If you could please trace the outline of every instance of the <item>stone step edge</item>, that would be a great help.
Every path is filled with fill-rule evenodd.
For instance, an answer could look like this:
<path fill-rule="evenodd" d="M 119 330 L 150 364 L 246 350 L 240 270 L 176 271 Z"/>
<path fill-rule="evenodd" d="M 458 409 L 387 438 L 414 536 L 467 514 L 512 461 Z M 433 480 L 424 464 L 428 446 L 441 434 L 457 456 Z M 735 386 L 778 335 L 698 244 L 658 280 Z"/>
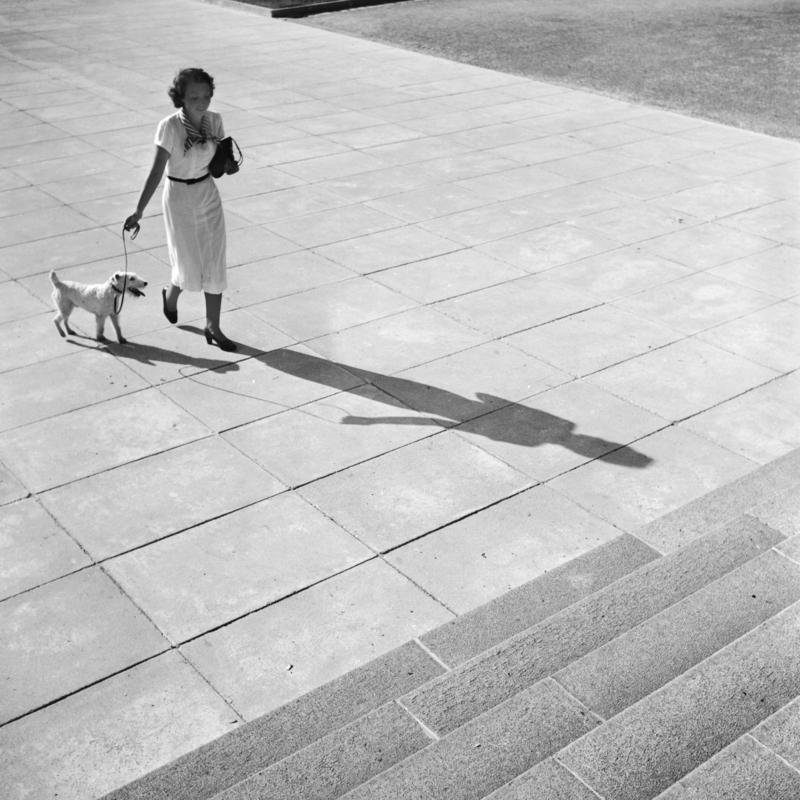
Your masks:
<path fill-rule="evenodd" d="M 796 632 L 800 623 L 800 601 L 796 601 L 667 683 L 555 753 L 555 758 L 599 795 L 604 797 L 602 782 L 610 780 L 605 766 L 595 776 L 580 757 L 589 751 L 607 766 L 615 762 L 608 760 L 612 753 L 602 757 L 602 745 L 592 740 L 608 735 L 615 746 L 632 756 L 631 762 L 637 765 L 648 763 L 647 752 L 636 752 L 624 742 L 632 736 L 637 718 L 653 729 L 661 727 L 666 742 L 672 743 L 675 730 L 682 729 L 672 717 L 661 723 L 659 711 L 680 709 L 686 704 L 675 702 L 677 693 L 697 695 L 707 707 L 708 714 L 694 712 L 692 723 L 708 752 L 678 777 L 648 796 L 654 798 L 710 760 L 743 735 L 759 729 L 771 718 L 800 701 L 800 656 L 796 646 Z M 675 745 L 684 761 L 690 761 L 699 755 L 697 746 L 689 748 L 686 742 Z M 731 716 L 723 699 L 739 698 L 735 719 L 723 719 Z M 675 769 L 676 759 L 665 753 L 653 763 L 668 763 Z M 712 725 L 719 742 L 714 745 L 706 735 Z M 647 743 L 648 737 L 637 730 L 637 741 Z M 627 787 L 636 782 L 628 776 L 625 780 Z M 727 686 L 723 674 L 731 678 L 731 687 Z M 771 668 L 765 669 L 765 653 Z M 768 657 L 777 651 L 777 656 L 770 662 Z"/>
<path fill-rule="evenodd" d="M 247 777 L 270 766 L 355 721 L 387 702 L 397 698 L 448 669 L 420 640 L 412 640 L 351 670 L 283 705 L 234 729 L 190 752 L 105 795 L 101 800 L 135 800 L 155 798 L 174 800 L 206 800 Z M 516 604 L 518 614 L 538 605 L 539 595 L 549 596 L 560 582 L 571 583 L 575 574 L 599 573 L 598 584 L 583 582 L 577 601 L 660 556 L 657 552 L 629 534 L 621 535 L 535 578 L 511 592 L 494 599 L 463 616 L 468 624 L 482 626 L 486 614 L 496 607 L 507 617 L 510 606 Z M 465 622 L 450 628 L 463 617 L 458 617 L 424 635 L 432 635 L 441 628 L 463 632 Z M 263 740 L 275 741 L 288 742 L 285 748 L 268 752 Z M 565 605 L 551 602 L 546 608 L 557 614 Z M 304 720 L 307 736 L 297 729 L 297 719 Z M 284 735 L 290 728 L 293 732 L 293 742 Z M 336 709 L 338 716 L 329 714 L 329 709 Z"/>
<path fill-rule="evenodd" d="M 590 777 L 580 773 L 580 767 L 570 763 L 568 751 L 579 747 L 600 731 L 616 724 L 622 719 L 638 713 L 644 717 L 648 707 L 658 702 L 659 697 L 675 690 L 682 682 L 690 684 L 693 678 L 722 660 L 736 661 L 735 652 L 760 637 L 784 615 L 797 617 L 800 613 L 800 600 L 782 609 L 759 625 L 721 648 L 663 686 L 655 690 L 597 727 L 571 742 L 487 795 L 481 800 L 526 800 L 530 795 L 528 786 L 533 785 L 540 789 L 545 781 L 552 790 L 552 800 L 594 800 L 605 796 L 603 787 L 595 785 Z M 749 728 L 735 733 L 732 738 L 669 785 L 646 797 L 655 800 L 682 800 L 689 797 L 677 791 L 676 787 L 716 759 L 738 741 L 748 736 L 754 737 L 764 748 L 768 748 L 781 760 L 791 764 L 792 757 L 800 765 L 800 747 L 796 733 L 797 719 L 800 714 L 800 681 L 796 681 L 795 694 Z M 770 800 L 784 800 L 781 796 Z M 792 766 L 800 773 L 800 767 Z M 645 798 L 644 793 L 635 796 Z"/>
<path fill-rule="evenodd" d="M 713 756 L 685 775 L 669 788 L 655 798 L 655 800 L 690 800 L 686 790 L 699 786 L 707 791 L 719 787 L 720 777 L 735 783 L 735 787 L 729 787 L 727 796 L 732 796 L 731 790 L 736 791 L 736 797 L 746 797 L 750 800 L 780 800 L 785 797 L 800 798 L 800 753 L 795 749 L 782 747 L 780 742 L 770 741 L 763 733 L 764 727 L 781 718 L 789 708 L 799 706 L 796 698 Z M 760 755 L 761 764 L 744 764 L 744 770 L 740 764 L 733 776 L 730 761 L 744 761 L 748 751 Z M 785 782 L 791 782 L 792 786 L 781 786 L 782 794 L 775 795 L 775 773 L 779 773 Z M 753 792 L 753 783 L 758 783 L 761 792 Z M 761 793 L 766 789 L 772 789 L 771 794 Z"/>
<path fill-rule="evenodd" d="M 265 8 L 270 11 L 270 15 L 275 18 L 299 18 L 315 14 L 399 2 L 403 2 L 407 0 L 236 0 L 237 3 Z"/>
<path fill-rule="evenodd" d="M 649 562 L 486 651 L 428 681 L 399 699 L 426 727 L 439 735 L 443 735 L 548 675 L 552 674 L 614 639 L 785 540 L 783 534 L 752 518 L 744 516 L 735 522 L 714 531 L 663 557 Z"/>
<path fill-rule="evenodd" d="M 509 603 L 509 596 L 520 596 L 538 582 L 550 581 L 588 557 L 602 553 L 609 545 L 622 541 L 635 542 L 645 563 L 662 557 L 661 553 L 631 534 L 623 534 L 611 542 L 600 546 L 457 618 L 423 635 L 420 640 L 426 647 L 420 647 L 418 642 L 409 642 L 313 690 L 283 706 L 255 719 L 191 752 L 104 796 L 103 800 L 124 800 L 138 798 L 162 797 L 178 800 L 183 797 L 204 800 L 225 788 L 241 781 L 242 777 L 227 781 L 223 786 L 214 781 L 214 771 L 202 768 L 204 764 L 223 762 L 234 769 L 249 763 L 251 775 L 317 740 L 313 738 L 277 759 L 265 763 L 258 756 L 258 746 L 252 740 L 258 738 L 258 732 L 277 716 L 293 712 L 305 703 L 315 704 L 318 699 L 337 692 L 338 687 L 349 681 L 361 682 L 360 677 L 375 669 L 379 671 L 394 658 L 401 654 L 401 661 L 406 657 L 427 658 L 431 676 L 445 674 L 442 666 L 426 652 L 428 642 L 442 629 L 464 627 L 470 619 L 478 620 Z M 749 509 L 800 481 L 800 448 L 785 456 L 756 469 L 734 482 L 736 496 L 754 486 L 757 493 L 756 501 L 735 507 Z M 721 487 L 690 503 L 690 519 L 704 519 L 696 513 L 708 501 L 716 508 L 725 505 L 729 495 L 728 487 Z M 683 525 L 680 509 L 665 516 L 669 524 Z M 204 786 L 192 782 L 192 777 L 204 776 L 208 778 Z M 159 784 L 173 787 L 165 793 L 159 793 Z M 188 794 L 181 793 L 181 786 L 193 786 Z M 315 738 L 322 738 L 337 728 L 330 728 Z M 342 727 L 358 717 L 352 717 L 338 725 Z M 765 472 L 770 474 L 765 481 L 760 476 Z M 787 481 L 787 474 L 798 478 Z M 377 700 L 371 709 L 381 704 Z M 365 705 L 364 714 L 371 710 Z M 403 696 L 401 691 L 393 699 Z M 239 758 L 232 756 L 238 750 Z"/>
<path fill-rule="evenodd" d="M 634 534 L 661 553 L 666 553 L 685 545 L 698 536 L 698 532 L 707 531 L 710 527 L 724 525 L 742 514 L 750 512 L 771 498 L 800 485 L 800 448 L 797 448 L 702 496 L 636 529 Z"/>
<path fill-rule="evenodd" d="M 420 786 L 445 784 L 457 779 L 450 775 L 438 774 L 442 770 L 450 770 L 448 751 L 454 738 L 463 738 L 464 731 L 471 729 L 476 732 L 475 740 L 480 741 L 481 726 L 488 719 L 502 717 L 503 708 L 513 705 L 518 700 L 549 685 L 557 686 L 583 710 L 587 718 L 596 719 L 599 726 L 606 722 L 598 711 L 563 684 L 557 674 L 547 676 L 497 705 L 489 708 L 420 750 L 410 754 L 402 761 L 387 767 L 386 773 L 371 777 L 366 788 L 357 788 L 342 796 L 342 800 L 350 800 L 351 796 L 360 800 L 373 794 L 381 800 L 394 796 L 402 796 L 401 790 L 412 775 L 412 783 L 408 786 L 411 796 L 418 799 Z M 768 565 L 789 570 L 786 577 L 791 579 L 791 585 L 775 594 L 775 601 L 766 600 L 768 606 L 775 605 L 761 619 L 716 647 L 665 682 L 664 686 L 707 661 L 763 626 L 767 622 L 787 609 L 800 607 L 800 566 L 784 558 L 771 548 L 694 593 L 701 596 L 717 584 L 720 588 L 724 597 L 725 585 L 731 583 L 731 576 L 740 571 L 759 572 L 766 568 L 763 579 L 770 579 L 771 569 Z M 528 772 L 537 768 L 541 762 L 537 761 L 524 772 L 509 777 L 507 786 Z M 660 691 L 660 685 L 631 703 L 631 707 Z M 579 797 L 580 787 L 569 785 L 570 794 L 563 794 L 564 798 Z M 501 729 L 500 740 L 505 742 L 509 737 L 509 731 Z M 561 776 L 566 793 L 569 776 Z M 502 786 L 490 788 L 491 793 L 500 792 Z M 514 800 L 523 800 L 529 796 L 522 794 Z M 725 614 L 724 606 L 719 605 L 719 614 Z M 745 582 L 755 580 L 757 576 L 752 574 Z M 545 753 L 543 760 L 550 758 L 554 753 Z M 761 567 L 755 567 L 760 560 Z"/>

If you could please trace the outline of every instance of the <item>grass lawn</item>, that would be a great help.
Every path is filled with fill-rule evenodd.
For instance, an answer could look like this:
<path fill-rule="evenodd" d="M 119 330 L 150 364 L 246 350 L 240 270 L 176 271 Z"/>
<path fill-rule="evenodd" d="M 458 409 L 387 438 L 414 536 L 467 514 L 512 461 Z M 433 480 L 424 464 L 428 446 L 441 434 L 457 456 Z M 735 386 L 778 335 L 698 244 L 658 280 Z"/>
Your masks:
<path fill-rule="evenodd" d="M 413 0 L 307 17 L 303 23 L 485 67 L 598 92 L 788 138 L 800 139 L 800 0 Z"/>

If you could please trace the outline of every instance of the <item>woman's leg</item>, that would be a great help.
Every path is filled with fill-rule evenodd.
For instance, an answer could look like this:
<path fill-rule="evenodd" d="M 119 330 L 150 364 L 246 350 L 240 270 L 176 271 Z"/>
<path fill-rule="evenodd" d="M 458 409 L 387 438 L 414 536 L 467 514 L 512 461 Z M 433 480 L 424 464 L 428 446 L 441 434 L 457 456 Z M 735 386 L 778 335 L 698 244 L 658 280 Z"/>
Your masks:
<path fill-rule="evenodd" d="M 181 289 L 172 283 L 169 286 L 162 289 L 162 306 L 163 314 L 171 324 L 176 324 L 178 320 L 177 306 L 177 302 Z"/>
<path fill-rule="evenodd" d="M 167 305 L 170 311 L 177 312 L 177 306 L 178 298 L 182 290 L 173 283 L 170 283 L 166 290 L 166 299 Z"/>
<path fill-rule="evenodd" d="M 206 312 L 206 323 L 207 339 L 209 333 L 222 349 L 235 349 L 233 342 L 224 335 L 220 329 L 220 318 L 222 294 L 213 294 L 205 292 Z"/>

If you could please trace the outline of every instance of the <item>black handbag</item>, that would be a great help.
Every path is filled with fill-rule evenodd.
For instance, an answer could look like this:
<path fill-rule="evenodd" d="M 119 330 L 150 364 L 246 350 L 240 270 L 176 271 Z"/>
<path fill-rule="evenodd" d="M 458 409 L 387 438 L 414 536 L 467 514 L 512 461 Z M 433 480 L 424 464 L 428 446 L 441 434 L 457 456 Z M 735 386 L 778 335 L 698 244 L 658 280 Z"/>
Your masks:
<path fill-rule="evenodd" d="M 208 168 L 210 173 L 214 178 L 218 178 L 225 174 L 233 174 L 239 171 L 240 166 L 243 162 L 243 157 L 240 149 L 238 145 L 232 137 L 226 137 L 217 144 L 217 148 Z M 234 147 L 238 155 L 234 155 Z"/>

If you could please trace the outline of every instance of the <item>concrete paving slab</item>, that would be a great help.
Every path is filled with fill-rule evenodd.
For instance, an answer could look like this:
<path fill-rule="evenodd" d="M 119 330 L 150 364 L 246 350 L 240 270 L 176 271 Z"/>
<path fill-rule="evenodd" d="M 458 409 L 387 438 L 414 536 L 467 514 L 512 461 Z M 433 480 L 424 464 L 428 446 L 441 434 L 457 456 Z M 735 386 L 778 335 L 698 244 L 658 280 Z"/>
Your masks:
<path fill-rule="evenodd" d="M 763 367 L 694 338 L 687 338 L 642 355 L 639 359 L 612 366 L 587 378 L 588 381 L 616 395 L 641 406 L 669 420 L 679 421 L 731 398 L 767 383 L 779 376 L 776 371 Z"/>
<path fill-rule="evenodd" d="M 1 606 L 0 626 L 7 646 L 0 661 L 0 670 L 5 688 L 0 715 L 4 723 L 152 657 L 168 648 L 168 643 L 153 625 L 100 568 L 92 568 L 77 572 L 7 600 Z"/>
<path fill-rule="evenodd" d="M 769 249 L 742 259 L 738 259 L 710 270 L 710 274 L 718 274 L 775 297 L 784 298 L 796 297 L 800 292 L 800 279 L 798 278 L 796 266 L 800 260 L 800 250 L 786 245 L 779 245 L 774 248 Z"/>
<path fill-rule="evenodd" d="M 207 438 L 138 460 L 41 494 L 39 498 L 47 510 L 80 544 L 97 561 L 134 549 L 231 512 L 283 491 L 285 486 L 246 457 L 219 439 Z M 213 482 L 214 491 L 208 491 Z"/>
<path fill-rule="evenodd" d="M 0 284 L 0 304 L 2 304 L 2 311 L 0 311 L 0 321 L 5 322 L 20 320 L 43 311 L 49 307 L 16 282 L 7 280 Z"/>
<path fill-rule="evenodd" d="M 633 315 L 611 305 L 598 305 L 584 311 L 549 322 L 504 338 L 510 344 L 569 371 L 574 376 L 585 376 L 660 348 L 679 339 L 681 334 L 668 326 Z M 560 281 L 562 268 L 558 268 L 554 274 Z M 570 277 L 570 284 L 577 282 Z"/>
<path fill-rule="evenodd" d="M 284 493 L 143 548 L 107 561 L 103 568 L 173 643 L 184 642 L 302 590 L 325 578 L 339 573 L 371 557 L 371 551 L 296 495 Z"/>
<path fill-rule="evenodd" d="M 500 240 L 481 245 L 478 249 L 495 257 L 532 273 L 544 272 L 552 268 L 588 257 L 618 249 L 622 243 L 611 238 L 595 232 L 578 230 L 573 224 L 560 223 L 541 227 L 515 236 L 509 236 Z M 547 197 L 541 199 L 552 215 L 553 210 L 549 207 Z M 553 194 L 565 190 L 554 190 Z M 572 216 L 572 210 L 566 214 Z"/>
<path fill-rule="evenodd" d="M 420 303 L 428 304 L 525 276 L 525 272 L 471 249 L 444 255 L 391 269 L 384 270 L 374 276 L 375 281 L 411 298 Z"/>
<path fill-rule="evenodd" d="M 742 175 L 738 179 L 741 183 L 786 199 L 797 199 L 800 194 L 797 184 L 797 178 L 800 164 L 794 159 L 778 165 L 768 165 L 761 169 L 757 169 Z"/>
<path fill-rule="evenodd" d="M 305 344 L 321 356 L 340 363 L 357 365 L 364 370 L 392 374 L 484 343 L 488 337 L 452 319 L 435 308 L 424 307 L 405 312 L 364 324 L 352 329 L 311 340 Z"/>
<path fill-rule="evenodd" d="M 4 779 L 4 791 L 9 800 L 24 800 L 51 795 L 55 789 L 64 800 L 84 800 L 87 796 L 97 798 L 166 762 L 227 732 L 239 722 L 239 718 L 209 685 L 179 654 L 170 651 L 0 729 L 0 765 Z"/>
<path fill-rule="evenodd" d="M 329 361 L 317 358 L 303 347 L 293 349 L 281 348 L 240 362 L 237 370 L 216 369 L 198 373 L 190 380 L 175 381 L 162 386 L 161 391 L 215 431 L 221 432 L 241 426 L 361 385 L 363 381 Z"/>
<path fill-rule="evenodd" d="M 276 184 L 273 174 L 277 171 L 264 168 L 256 171 L 260 179 L 257 194 L 255 185 L 245 194 L 233 194 L 232 199 L 225 201 L 225 207 L 252 223 L 259 225 L 313 211 L 322 211 L 346 205 L 347 201 L 336 193 L 320 186 L 307 186 L 299 178 L 294 182 L 287 180 L 288 185 Z M 266 184 L 274 189 L 265 195 L 262 191 Z M 233 185 L 240 192 L 245 191 L 244 187 Z M 288 174 L 281 171 L 282 176 Z"/>
<path fill-rule="evenodd" d="M 387 555 L 387 561 L 455 612 L 461 615 L 510 591 L 619 536 L 619 530 L 601 522 L 546 486 L 536 486 L 511 498 L 396 549 Z"/>
<path fill-rule="evenodd" d="M 614 302 L 614 306 L 639 315 L 645 319 L 660 322 L 686 334 L 694 334 L 753 313 L 774 304 L 774 298 L 770 294 L 749 290 L 730 280 L 703 272 L 677 278 L 666 285 L 657 286 Z"/>
<path fill-rule="evenodd" d="M 611 237 L 625 244 L 633 244 L 669 232 L 680 230 L 685 226 L 699 224 L 700 219 L 671 206 L 669 197 L 659 199 L 658 206 L 654 203 L 646 204 L 635 203 L 580 217 L 575 223 L 577 227 L 595 231 Z"/>
<path fill-rule="evenodd" d="M 270 606 L 183 646 L 181 651 L 206 679 L 248 720 L 269 712 L 317 687 L 354 669 L 453 618 L 453 614 L 380 559 L 374 559 L 288 598 L 278 605 Z"/>
<path fill-rule="evenodd" d="M 411 408 L 434 416 L 441 424 L 465 422 L 518 402 L 551 388 L 570 381 L 572 376 L 535 357 L 524 353 L 502 341 L 481 344 L 392 375 L 374 373 L 350 367 L 350 371 L 382 389 Z"/>
<path fill-rule="evenodd" d="M 800 246 L 800 235 L 797 230 L 798 202 L 794 200 L 782 200 L 775 203 L 754 208 L 725 218 L 721 223 L 727 226 L 761 236 L 768 237 L 774 241 L 795 246 Z"/>
<path fill-rule="evenodd" d="M 6 466 L 0 461 L 0 501 L 7 503 L 28 497 L 30 493 Z"/>
<path fill-rule="evenodd" d="M 641 246 L 648 252 L 673 260 L 696 271 L 700 271 L 718 266 L 732 260 L 770 249 L 775 244 L 774 240 L 748 233 L 739 228 L 727 227 L 719 223 L 711 222 L 671 233 L 643 242 Z"/>
<path fill-rule="evenodd" d="M 227 262 L 229 267 L 234 267 L 240 265 L 262 260 L 266 258 L 295 252 L 301 249 L 297 243 L 275 233 L 262 226 L 253 226 L 244 230 L 236 237 L 230 239 L 227 251 Z"/>
<path fill-rule="evenodd" d="M 563 317 L 567 317 L 598 305 L 597 299 L 585 292 L 539 276 L 529 275 L 523 278 L 519 278 L 441 302 L 436 308 L 461 323 L 484 333 L 485 337 L 498 338 Z"/>
<path fill-rule="evenodd" d="M 430 436 L 441 429 L 441 424 L 428 416 L 400 406 L 399 414 L 405 422 L 380 424 L 388 409 L 396 414 L 398 405 L 390 396 L 371 386 L 364 386 L 315 401 L 224 433 L 224 438 L 286 484 L 295 487 L 340 471 L 422 438 Z"/>
<path fill-rule="evenodd" d="M 430 186 L 371 200 L 370 206 L 396 216 L 409 223 L 422 223 L 444 217 L 452 217 L 483 205 L 484 201 L 477 194 L 454 184 L 448 184 L 444 186 Z M 459 240 L 448 226 L 447 230 L 440 230 L 439 234 L 451 234 L 448 238 Z M 465 213 L 464 218 L 470 218 Z"/>
<path fill-rule="evenodd" d="M 24 186 L 17 189 L 5 191 L 0 199 L 0 216 L 5 217 L 53 207 L 59 205 L 58 201 L 51 194 L 31 186 Z"/>
<path fill-rule="evenodd" d="M 446 432 L 412 444 L 303 487 L 301 494 L 347 530 L 378 552 L 384 552 L 499 501 L 531 486 L 535 481 L 456 435 Z M 390 416 L 386 423 L 393 424 Z"/>
<path fill-rule="evenodd" d="M 635 449 L 651 460 L 648 469 L 634 471 L 622 464 L 614 464 L 606 458 L 595 460 L 576 470 L 554 478 L 550 484 L 555 489 L 581 504 L 584 508 L 624 530 L 632 532 L 722 485 L 729 483 L 753 470 L 756 464 L 682 428 L 672 426 L 636 442 Z M 685 453 L 693 454 L 690 462 L 685 459 Z"/>
<path fill-rule="evenodd" d="M 723 403 L 683 422 L 682 427 L 703 435 L 710 440 L 760 464 L 765 464 L 800 447 L 800 428 L 797 423 L 797 415 L 800 410 L 800 373 L 794 371 L 783 380 L 772 382 Z"/>
<path fill-rule="evenodd" d="M 147 383 L 115 358 L 99 358 L 94 348 L 85 349 L 71 348 L 69 355 L 44 362 L 33 364 L 0 374 L 0 394 L 4 399 L 0 404 L 1 421 L 0 430 L 9 430 L 146 388 Z M 109 321 L 107 334 L 115 337 Z M 91 327 L 94 333 L 95 324 L 92 318 Z"/>
<path fill-rule="evenodd" d="M 367 277 L 354 277 L 342 281 L 257 304 L 248 308 L 250 312 L 279 329 L 296 341 L 308 340 L 340 331 L 412 308 L 414 304 L 400 293 L 381 285 Z"/>
<path fill-rule="evenodd" d="M 44 510 L 35 499 L 26 499 L 21 502 L 0 507 L 0 565 L 0 598 L 4 599 L 87 566 L 92 562 L 87 555 Z"/>
<path fill-rule="evenodd" d="M 595 185 L 621 194 L 630 198 L 634 198 L 644 201 L 658 198 L 703 184 L 703 180 L 687 166 L 682 168 L 672 164 L 657 164 L 638 167 L 615 175 L 592 181 Z"/>
<path fill-rule="evenodd" d="M 715 528 L 728 523 L 743 514 L 758 513 L 760 508 L 772 509 L 772 502 L 780 510 L 787 501 L 787 496 L 796 491 L 800 451 L 795 450 L 761 468 L 749 472 L 734 480 L 726 482 L 703 497 L 689 502 L 646 525 L 637 531 L 638 536 L 663 552 L 670 552 Z M 790 500 L 787 507 L 790 515 L 792 506 Z M 783 531 L 783 525 L 779 525 L 774 530 Z M 790 530 L 782 535 L 792 535 Z"/>
<path fill-rule="evenodd" d="M 207 436 L 209 430 L 166 398 L 151 389 L 73 411 L 0 434 L 0 457 L 33 491 L 42 491 Z"/>
<path fill-rule="evenodd" d="M 541 393 L 522 402 L 512 404 L 458 427 L 458 435 L 534 479 L 544 481 L 574 469 L 584 463 L 603 457 L 605 462 L 633 470 L 647 469 L 653 460 L 638 448 L 636 441 L 666 427 L 665 419 L 603 391 L 584 381 L 574 381 Z"/>
<path fill-rule="evenodd" d="M 19 278 L 34 274 L 76 265 L 107 258 L 118 257 L 121 250 L 121 243 L 119 237 L 102 228 L 96 228 L 73 233 L 69 233 L 28 242 L 4 248 L 3 257 L 3 271 L 12 278 Z"/>
<path fill-rule="evenodd" d="M 356 238 L 339 243 L 318 248 L 317 253 L 360 274 L 367 274 L 414 262 L 439 256 L 459 250 L 460 246 L 450 240 L 432 234 L 416 226 L 405 226 L 400 228 Z"/>

